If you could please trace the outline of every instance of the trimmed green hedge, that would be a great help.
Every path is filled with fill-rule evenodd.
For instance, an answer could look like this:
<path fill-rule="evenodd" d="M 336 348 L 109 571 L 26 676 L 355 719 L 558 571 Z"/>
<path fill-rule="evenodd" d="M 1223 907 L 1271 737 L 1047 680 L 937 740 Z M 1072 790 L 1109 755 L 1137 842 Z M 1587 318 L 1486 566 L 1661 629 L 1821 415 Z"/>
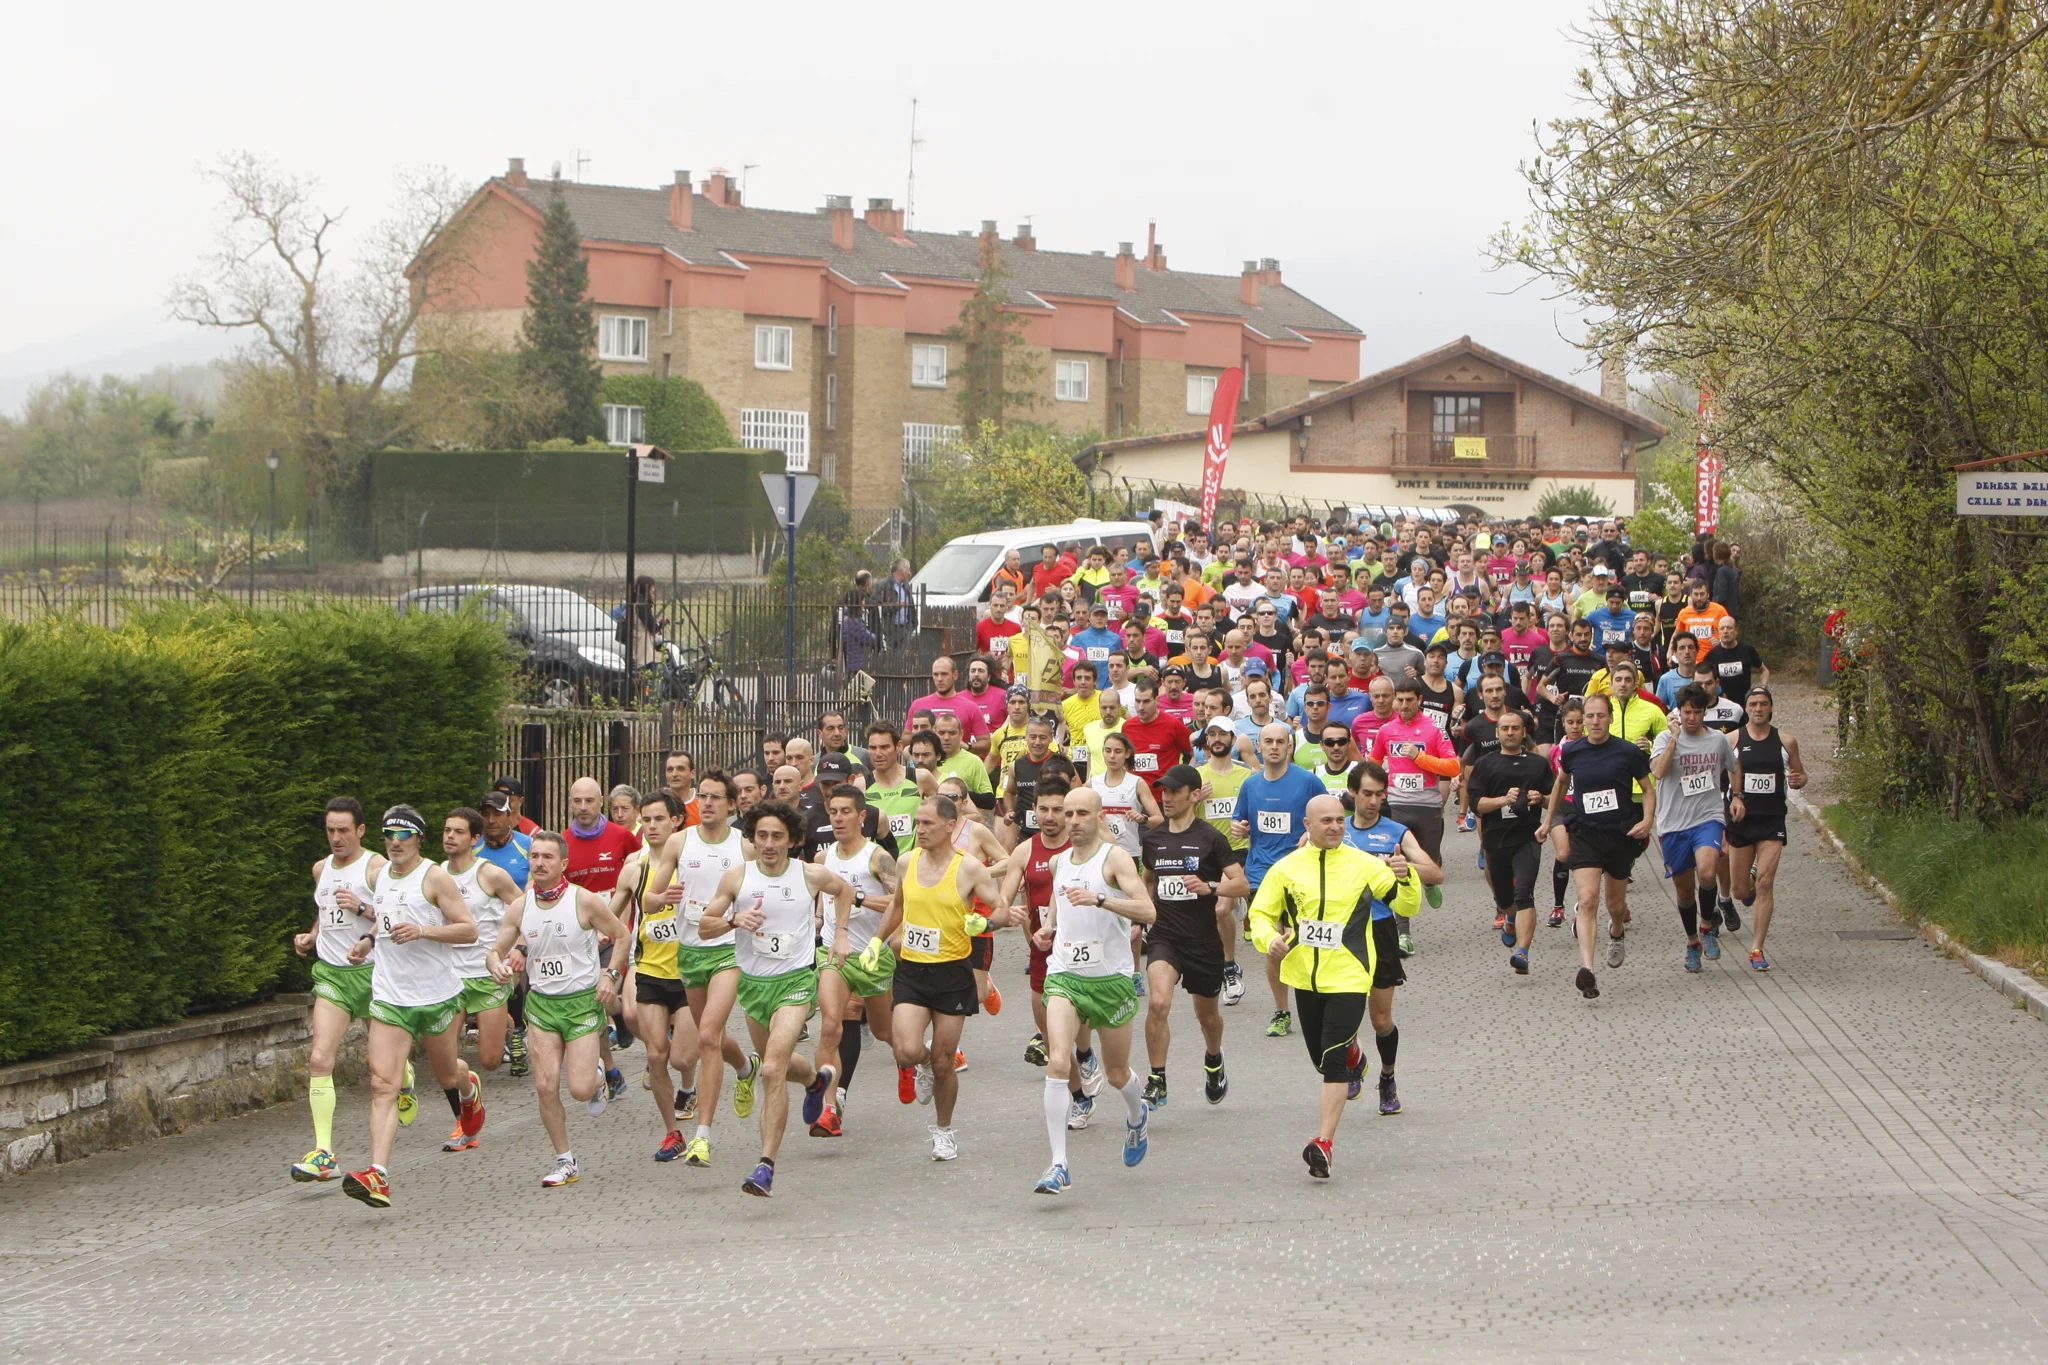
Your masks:
<path fill-rule="evenodd" d="M 306 984 L 307 963 L 290 952 L 289 937 L 312 923 L 310 865 L 325 853 L 321 809 L 330 795 L 355 794 L 366 808 L 372 843 L 381 809 L 400 800 L 416 804 L 431 818 L 480 798 L 497 742 L 497 713 L 508 695 L 510 663 L 501 631 L 476 617 L 393 616 L 387 608 L 333 604 L 270 614 L 217 606 L 158 611 L 113 631 L 60 620 L 0 630 L 0 884 L 12 889 L 0 914 L 0 1063 L 59 1051 L 114 1030 L 152 1025 Z"/>
<path fill-rule="evenodd" d="M 698 382 L 680 377 L 661 378 L 650 375 L 605 375 L 601 385 L 601 402 L 643 407 L 645 441 L 671 452 L 730 449 L 738 445 L 719 406 Z"/>

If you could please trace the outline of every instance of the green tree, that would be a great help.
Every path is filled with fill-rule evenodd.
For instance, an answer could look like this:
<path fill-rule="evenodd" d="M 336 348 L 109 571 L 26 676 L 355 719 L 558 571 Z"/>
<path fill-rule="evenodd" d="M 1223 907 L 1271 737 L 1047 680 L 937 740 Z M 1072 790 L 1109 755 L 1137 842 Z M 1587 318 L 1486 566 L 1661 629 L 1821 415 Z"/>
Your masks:
<path fill-rule="evenodd" d="M 649 375 L 605 375 L 600 391 L 604 403 L 643 407 L 645 441 L 670 451 L 733 449 L 736 443 L 723 412 L 699 382 L 681 377 L 660 378 Z"/>
<path fill-rule="evenodd" d="M 937 517 L 936 531 L 925 538 L 935 545 L 962 534 L 995 528 L 1068 522 L 1088 512 L 1088 487 L 1073 457 L 1088 444 L 1089 437 L 1063 435 L 1042 427 L 1019 425 L 1004 431 L 989 419 L 933 458 L 920 491 Z"/>
<path fill-rule="evenodd" d="M 527 263 L 528 294 L 518 351 L 522 374 L 551 401 L 548 416 L 535 437 L 579 440 L 603 435 L 598 398 L 602 375 L 595 360 L 597 329 L 593 306 L 588 297 L 588 263 L 582 251 L 580 234 L 558 180 L 552 184 L 535 258 Z"/>
<path fill-rule="evenodd" d="M 959 321 L 943 334 L 960 349 L 962 362 L 955 371 L 959 382 L 954 396 L 962 428 L 974 432 L 989 424 L 1002 431 L 1015 414 L 1027 413 L 1036 408 L 1040 397 L 1034 385 L 1043 368 L 1030 354 L 1024 335 L 1027 318 L 1009 307 L 1009 274 L 1002 264 L 1000 241 L 991 231 L 981 234 L 975 290 L 962 306 Z"/>
<path fill-rule="evenodd" d="M 1580 516 L 1598 518 L 1613 516 L 1614 504 L 1599 495 L 1591 485 L 1553 486 L 1541 497 L 1533 515 L 1546 519 L 1557 516 Z"/>

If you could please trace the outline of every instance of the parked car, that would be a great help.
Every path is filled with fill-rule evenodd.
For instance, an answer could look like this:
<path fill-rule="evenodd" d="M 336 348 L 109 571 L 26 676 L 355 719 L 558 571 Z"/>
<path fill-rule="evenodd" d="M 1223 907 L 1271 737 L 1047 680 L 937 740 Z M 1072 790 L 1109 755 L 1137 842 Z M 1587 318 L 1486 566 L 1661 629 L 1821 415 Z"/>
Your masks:
<path fill-rule="evenodd" d="M 616 640 L 616 624 L 604 610 L 573 591 L 534 585 L 500 584 L 425 588 L 403 594 L 396 606 L 401 615 L 413 612 L 457 612 L 474 601 L 484 613 L 501 623 L 543 705 L 564 706 L 623 699 L 629 692 L 627 662 Z"/>
<path fill-rule="evenodd" d="M 1015 528 L 960 536 L 939 549 L 911 578 L 912 590 L 924 590 L 926 604 L 933 607 L 966 606 L 987 600 L 991 581 L 1009 549 L 1017 549 L 1026 573 L 1038 562 L 1043 545 L 1079 544 L 1084 554 L 1087 548 L 1098 543 L 1111 548 L 1156 549 L 1149 521 L 1106 521 L 1084 518 L 1062 525 Z"/>

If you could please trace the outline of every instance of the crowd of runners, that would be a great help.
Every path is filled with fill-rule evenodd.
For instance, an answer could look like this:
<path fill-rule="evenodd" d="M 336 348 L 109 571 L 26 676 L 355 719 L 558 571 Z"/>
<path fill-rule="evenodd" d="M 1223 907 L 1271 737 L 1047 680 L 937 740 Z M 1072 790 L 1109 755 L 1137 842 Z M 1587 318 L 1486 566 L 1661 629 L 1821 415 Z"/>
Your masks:
<path fill-rule="evenodd" d="M 729 1067 L 732 1117 L 757 1119 L 760 1151 L 741 1189 L 772 1194 L 794 1085 L 810 1136 L 840 1137 L 860 1060 L 894 1070 L 898 1102 L 930 1107 L 930 1157 L 953 1161 L 969 1017 L 998 1013 L 1020 962 L 1035 1027 L 1022 1061 L 1043 1069 L 1048 1164 L 1034 1191 L 1057 1196 L 1072 1185 L 1067 1133 L 1089 1126 L 1106 1085 L 1121 1103 L 1125 1166 L 1147 1156 L 1150 1113 L 1167 1103 L 1173 997 L 1191 996 L 1207 1104 L 1227 1100 L 1223 1012 L 1248 998 L 1246 950 L 1272 1001 L 1264 1036 L 1301 1035 L 1321 1084 L 1315 1133 L 1301 1154 L 1311 1177 L 1328 1178 L 1340 1119 L 1371 1081 L 1381 1114 L 1397 1114 L 1395 993 L 1407 980 L 1421 907 L 1442 908 L 1445 857 L 1472 858 L 1483 871 L 1510 973 L 1531 975 L 1550 850 L 1547 927 L 1570 932 L 1571 986 L 1591 1000 L 1633 940 L 1629 885 L 1654 839 L 1684 937 L 1673 965 L 1697 974 L 1747 922 L 1747 967 L 1762 973 L 1790 793 L 1805 783 L 1798 742 L 1773 724 L 1768 668 L 1741 635 L 1731 549 L 1705 540 L 1675 563 L 1626 545 L 1619 526 L 1290 524 L 1159 525 L 1158 554 L 1073 546 L 1000 569 L 966 664 L 942 655 L 901 721 L 822 716 L 813 736 L 767 736 L 755 765 L 707 772 L 676 751 L 653 793 L 577 780 L 563 831 L 536 827 L 512 778 L 432 825 L 410 804 L 381 812 L 382 855 L 365 849 L 366 812 L 344 795 L 324 812 L 329 854 L 312 866 L 316 921 L 294 944 L 314 961 L 310 1100 L 316 1145 L 290 1171 L 385 1208 L 396 1129 L 416 1120 L 415 1040 L 451 1110 L 450 1153 L 476 1148 L 486 1118 L 477 1068 L 530 1075 L 551 1151 L 543 1186 L 578 1180 L 562 1089 L 594 1115 L 631 1094 L 619 1056 L 637 1043 L 661 1132 L 653 1158 L 708 1169 Z M 368 1020 L 370 1163 L 347 1173 L 334 1155 L 334 1063 L 353 1020 Z M 1420 937 L 1465 931 L 1447 914 Z M 1477 838 L 1447 855 L 1448 834 Z"/>

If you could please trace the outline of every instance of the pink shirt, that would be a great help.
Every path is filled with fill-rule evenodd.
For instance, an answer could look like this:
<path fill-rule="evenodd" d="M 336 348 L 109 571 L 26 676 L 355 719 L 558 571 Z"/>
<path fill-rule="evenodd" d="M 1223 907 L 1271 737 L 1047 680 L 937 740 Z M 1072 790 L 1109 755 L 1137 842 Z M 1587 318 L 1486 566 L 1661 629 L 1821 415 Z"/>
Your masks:
<path fill-rule="evenodd" d="M 942 697 L 935 693 L 921 696 L 913 700 L 908 709 L 908 716 L 921 710 L 938 711 L 951 711 L 961 718 L 963 740 L 968 741 L 988 735 L 990 731 L 987 715 L 980 704 L 965 692 L 956 691 L 948 697 Z M 993 686 L 987 695 L 1001 698 L 1002 693 Z M 1006 703 L 999 703 L 997 713 L 1001 716 L 1006 710 Z"/>
<path fill-rule="evenodd" d="M 1548 642 L 1547 630 L 1532 628 L 1522 632 L 1511 628 L 1502 633 L 1503 652 L 1510 663 L 1518 668 L 1526 664 L 1536 648 L 1546 646 Z"/>
<path fill-rule="evenodd" d="M 1161 714 L 1171 716 L 1192 728 L 1193 694 L 1184 692 L 1177 700 L 1170 699 L 1162 691 L 1157 699 Z"/>
<path fill-rule="evenodd" d="M 1504 584 L 1512 580 L 1515 561 L 1511 556 L 1497 556 L 1489 557 L 1486 563 L 1486 570 L 1488 575 L 1495 583 Z"/>
<path fill-rule="evenodd" d="M 1127 585 L 1106 587 L 1098 590 L 1097 599 L 1106 605 L 1111 622 L 1120 621 L 1136 609 L 1138 594 L 1137 588 Z"/>
<path fill-rule="evenodd" d="M 1391 721 L 1398 718 L 1392 713 L 1383 718 L 1369 708 L 1352 723 L 1352 733 L 1356 747 L 1361 754 L 1370 754 L 1379 732 Z"/>
<path fill-rule="evenodd" d="M 982 712 L 987 734 L 991 733 L 1007 722 L 1007 696 L 1005 687 L 991 684 L 977 698 L 970 688 L 958 694 L 965 697 Z"/>
<path fill-rule="evenodd" d="M 1403 721 L 1397 714 L 1382 724 L 1373 740 L 1370 756 L 1389 772 L 1389 801 L 1435 805 L 1438 777 L 1422 769 L 1409 753 L 1395 753 L 1393 745 L 1419 745 L 1422 752 L 1440 759 L 1456 759 L 1455 750 L 1435 721 L 1426 714 L 1419 714 L 1414 721 Z"/>

